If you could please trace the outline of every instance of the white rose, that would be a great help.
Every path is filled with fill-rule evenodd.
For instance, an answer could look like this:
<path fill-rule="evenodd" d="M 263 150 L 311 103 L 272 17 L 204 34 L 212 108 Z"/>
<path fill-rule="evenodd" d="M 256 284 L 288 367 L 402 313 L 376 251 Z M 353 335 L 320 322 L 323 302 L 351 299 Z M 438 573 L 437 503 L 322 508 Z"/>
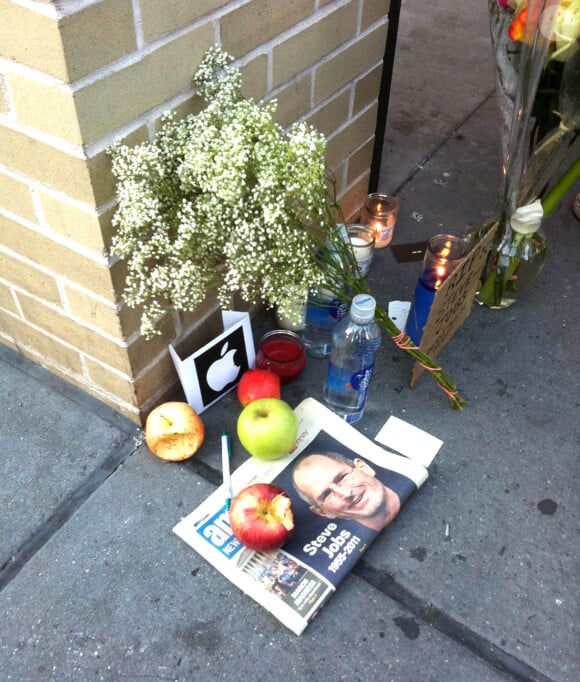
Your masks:
<path fill-rule="evenodd" d="M 511 226 L 514 231 L 521 235 L 529 235 L 535 233 L 540 227 L 543 216 L 543 207 L 539 199 L 528 205 L 517 208 L 510 219 Z"/>

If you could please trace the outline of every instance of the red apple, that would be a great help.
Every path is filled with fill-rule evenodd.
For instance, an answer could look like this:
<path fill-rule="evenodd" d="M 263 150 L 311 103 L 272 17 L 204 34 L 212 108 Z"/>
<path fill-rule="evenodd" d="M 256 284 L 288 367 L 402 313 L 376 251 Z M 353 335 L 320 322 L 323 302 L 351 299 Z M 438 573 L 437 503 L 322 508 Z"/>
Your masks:
<path fill-rule="evenodd" d="M 243 407 L 256 400 L 263 398 L 275 398 L 279 399 L 281 396 L 281 381 L 278 375 L 268 370 L 256 368 L 247 370 L 242 376 L 237 387 L 237 395 Z"/>
<path fill-rule="evenodd" d="M 188 403 L 175 401 L 163 403 L 154 409 L 147 417 L 145 431 L 145 440 L 152 453 L 161 459 L 171 461 L 182 461 L 191 457 L 197 452 L 204 440 L 204 424 L 195 410 Z"/>
<path fill-rule="evenodd" d="M 290 496 L 281 488 L 273 484 L 265 483 L 255 483 L 242 490 L 232 499 L 230 510 L 230 524 L 232 531 L 241 543 L 250 549 L 257 551 L 269 551 L 279 548 L 292 536 L 294 525 Z"/>

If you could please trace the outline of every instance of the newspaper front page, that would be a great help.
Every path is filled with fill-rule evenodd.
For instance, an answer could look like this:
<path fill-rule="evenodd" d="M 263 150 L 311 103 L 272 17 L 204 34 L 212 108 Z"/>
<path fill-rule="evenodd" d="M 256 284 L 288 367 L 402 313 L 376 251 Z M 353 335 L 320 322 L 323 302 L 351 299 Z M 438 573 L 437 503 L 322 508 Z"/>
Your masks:
<path fill-rule="evenodd" d="M 295 410 L 299 423 L 298 435 L 293 450 L 286 456 L 273 462 L 250 458 L 232 473 L 233 494 L 254 483 L 271 481 L 282 488 L 291 496 L 295 527 L 293 537 L 281 549 L 270 552 L 255 552 L 244 547 L 232 533 L 225 503 L 226 493 L 221 486 L 198 507 L 174 527 L 173 531 L 232 582 L 270 612 L 295 634 L 301 634 L 382 529 L 387 526 L 407 500 L 429 477 L 426 467 L 410 458 L 391 452 L 376 444 L 313 398 L 307 398 Z M 308 491 L 298 489 L 298 483 L 306 476 L 295 473 L 301 468 L 312 465 L 328 465 L 328 469 L 307 479 Z"/>

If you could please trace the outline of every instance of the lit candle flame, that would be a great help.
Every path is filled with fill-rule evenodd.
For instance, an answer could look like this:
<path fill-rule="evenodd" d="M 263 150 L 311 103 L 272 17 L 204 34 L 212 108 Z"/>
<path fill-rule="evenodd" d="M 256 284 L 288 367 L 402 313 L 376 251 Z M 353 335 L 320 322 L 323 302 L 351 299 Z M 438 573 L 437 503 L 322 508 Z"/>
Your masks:
<path fill-rule="evenodd" d="M 441 251 L 440 255 L 442 258 L 446 258 L 449 256 L 451 249 L 451 241 L 447 240 L 445 244 Z"/>

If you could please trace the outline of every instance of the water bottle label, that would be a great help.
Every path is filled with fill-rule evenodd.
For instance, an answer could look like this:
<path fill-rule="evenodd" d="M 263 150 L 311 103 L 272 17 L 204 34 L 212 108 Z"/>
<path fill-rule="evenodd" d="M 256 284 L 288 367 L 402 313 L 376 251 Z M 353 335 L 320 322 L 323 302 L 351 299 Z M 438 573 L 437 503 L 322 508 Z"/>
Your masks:
<path fill-rule="evenodd" d="M 370 385 L 374 364 L 355 373 L 351 377 L 351 384 L 353 389 L 362 393 L 366 393 Z"/>
<path fill-rule="evenodd" d="M 373 372 L 374 364 L 360 370 L 352 374 L 338 368 L 329 361 L 329 368 L 326 382 L 327 390 L 338 393 L 359 393 L 358 400 L 360 405 L 363 403 L 366 394 L 369 388 Z"/>
<path fill-rule="evenodd" d="M 308 303 L 306 314 L 306 319 L 307 323 L 317 325 L 323 325 L 334 324 L 344 317 L 349 307 L 340 301 L 341 300 L 336 298 L 328 302 L 319 301 L 318 303 Z"/>

